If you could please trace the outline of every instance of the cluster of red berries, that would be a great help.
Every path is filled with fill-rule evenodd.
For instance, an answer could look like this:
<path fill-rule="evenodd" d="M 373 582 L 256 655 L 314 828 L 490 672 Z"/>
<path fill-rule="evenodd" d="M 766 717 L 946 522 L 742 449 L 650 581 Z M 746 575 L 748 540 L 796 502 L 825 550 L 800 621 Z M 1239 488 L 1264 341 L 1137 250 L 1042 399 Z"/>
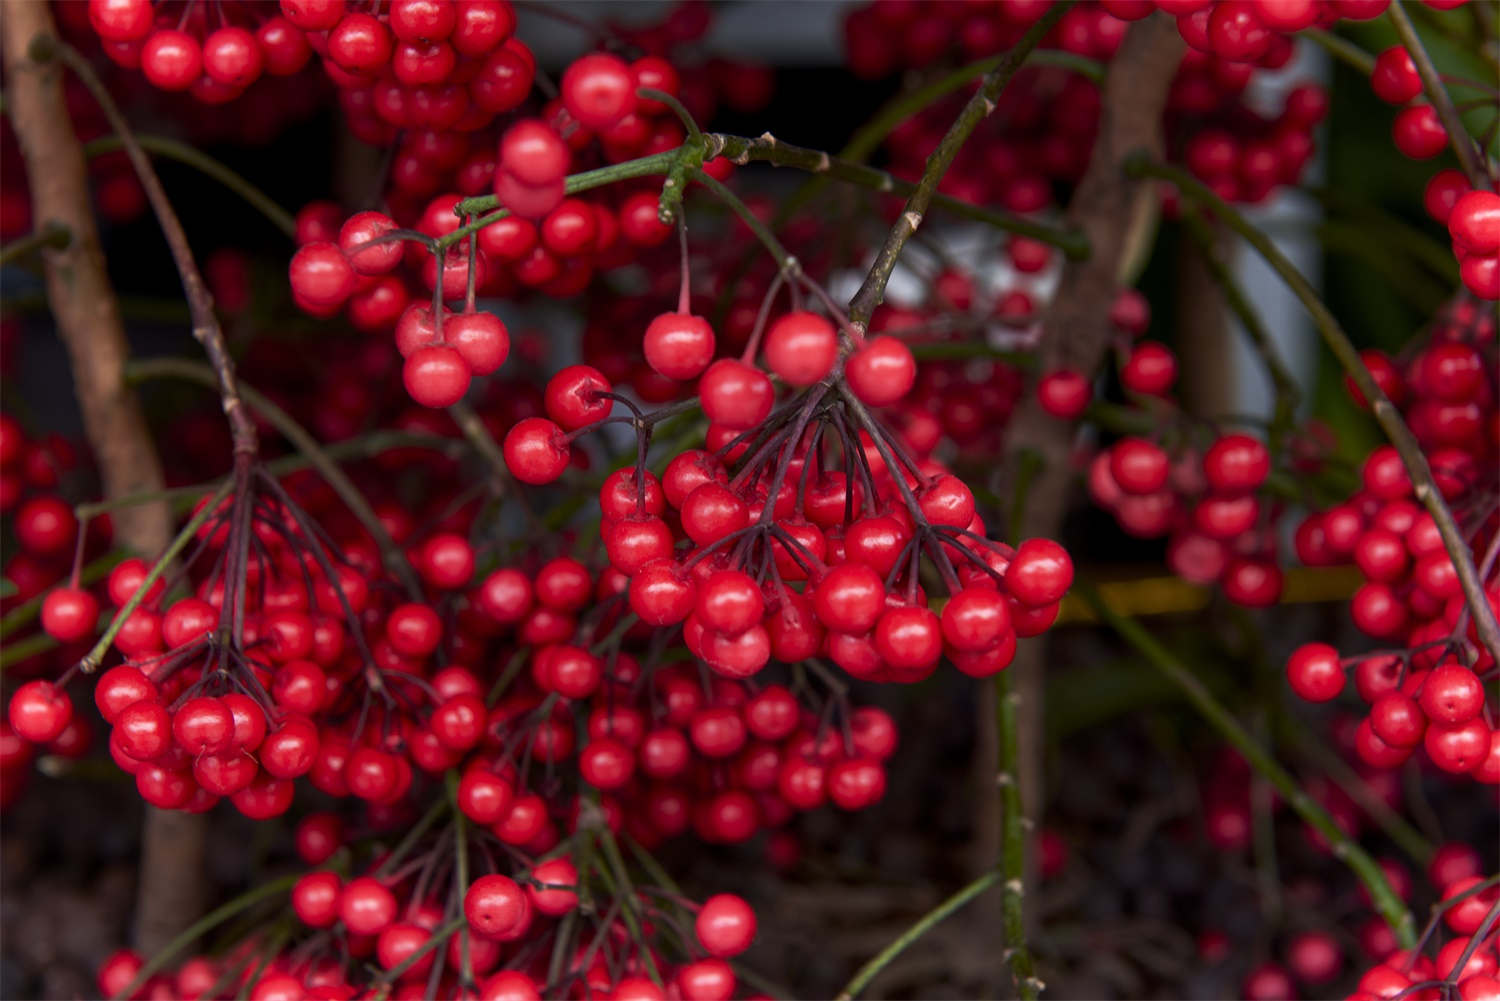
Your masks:
<path fill-rule="evenodd" d="M 1191 421 L 1170 398 L 1179 371 L 1175 355 L 1167 346 L 1152 340 L 1134 340 L 1149 327 L 1149 309 L 1140 294 L 1128 290 L 1118 297 L 1110 314 L 1116 330 L 1119 386 L 1140 406 L 1153 431 L 1149 434 L 1126 434 L 1095 454 L 1089 464 L 1087 483 L 1093 502 L 1113 515 L 1123 531 L 1140 538 L 1168 537 L 1167 562 L 1174 573 L 1195 584 L 1219 584 L 1230 601 L 1255 608 L 1272 604 L 1281 596 L 1282 574 L 1278 565 L 1274 521 L 1283 504 L 1267 490 L 1273 467 L 1273 451 L 1257 437 Z M 1066 420 L 1081 418 L 1094 396 L 1093 388 L 1083 375 L 1069 368 L 1045 372 L 1036 385 L 1040 404 L 1050 415 Z"/>
<path fill-rule="evenodd" d="M 1402 762 L 1419 743 L 1438 767 L 1492 784 L 1500 780 L 1500 733 L 1492 725 L 1493 707 L 1487 706 L 1482 680 L 1497 670 L 1487 650 L 1480 644 L 1454 566 L 1433 518 L 1421 507 L 1400 455 L 1388 445 L 1371 452 L 1361 471 L 1362 490 L 1340 505 L 1308 516 L 1297 528 L 1296 551 L 1304 564 L 1325 565 L 1353 561 L 1365 579 L 1350 603 L 1354 624 L 1372 638 L 1405 644 L 1400 649 L 1344 658 L 1329 644 L 1307 644 L 1294 653 L 1286 668 L 1294 691 L 1311 701 L 1329 701 L 1342 693 L 1351 664 L 1360 696 L 1371 705 L 1355 747 L 1365 762 L 1387 768 Z M 1401 409 L 1422 446 L 1439 491 L 1469 534 L 1465 540 L 1478 557 L 1488 604 L 1500 608 L 1500 574 L 1493 557 L 1499 524 L 1494 499 L 1479 488 L 1496 476 L 1497 421 L 1493 316 L 1462 296 L 1447 307 L 1421 347 L 1401 367 L 1377 351 L 1365 352 L 1365 363 L 1386 395 Z"/>
<path fill-rule="evenodd" d="M 1439 894 L 1434 908 L 1448 937 L 1430 957 L 1425 951 L 1429 943 L 1429 935 L 1439 929 L 1435 924 L 1414 950 L 1395 949 L 1395 941 L 1383 942 L 1366 953 L 1382 958 L 1362 972 L 1349 1001 L 1378 1001 L 1398 996 L 1426 999 L 1457 998 L 1461 1001 L 1496 1001 L 1500 995 L 1500 876 L 1485 877 L 1477 853 L 1463 846 L 1445 845 L 1436 852 L 1428 873 Z"/>
<path fill-rule="evenodd" d="M 1492 191 L 1472 190 L 1459 196 L 1445 220 L 1455 256 L 1459 263 L 1460 275 L 1465 287 L 1480 299 L 1492 301 L 1500 299 L 1500 195 Z"/>
<path fill-rule="evenodd" d="M 374 994 L 404 1001 L 435 997 L 467 997 L 485 1001 L 538 1001 L 543 997 L 608 997 L 631 1001 L 727 1001 L 737 993 L 738 980 L 728 961 L 748 949 L 756 934 L 756 914 L 740 896 L 719 893 L 697 905 L 657 886 L 622 891 L 615 870 L 577 865 L 569 853 L 527 862 L 509 875 L 493 870 L 461 888 L 451 873 L 452 851 L 434 843 L 404 856 L 389 855 L 369 872 L 346 879 L 329 867 L 309 871 L 292 886 L 288 908 L 303 928 L 296 939 L 250 963 L 264 944 L 251 938 L 221 957 L 197 956 L 147 978 L 130 998 L 247 996 L 252 1001 L 345 1001 Z M 140 976 L 145 963 L 137 953 L 123 948 L 107 958 L 97 973 L 102 996 L 121 997 Z M 342 832 L 316 814 L 298 827 L 298 846 L 311 865 L 320 865 L 341 844 Z M 494 858 L 484 838 L 476 838 L 462 848 L 476 858 Z"/>
<path fill-rule="evenodd" d="M 1327 95 L 1314 84 L 1292 88 L 1278 117 L 1265 118 L 1242 98 L 1254 72 L 1283 68 L 1293 55 L 1292 39 L 1255 22 L 1267 5 L 1203 0 L 1157 4 L 1150 0 L 1122 0 L 1068 9 L 1043 44 L 1105 63 L 1114 57 L 1129 23 L 1161 9 L 1174 16 L 1189 48 L 1171 84 L 1166 111 L 1168 150 L 1229 201 L 1257 202 L 1282 185 L 1295 183 L 1314 152 L 1313 129 L 1327 112 Z M 1098 126 L 1099 88 L 1084 75 L 1061 69 L 1027 67 L 1005 88 L 995 115 L 978 129 L 943 180 L 944 191 L 966 200 L 1001 205 L 1015 212 L 1037 212 L 1052 204 L 1051 182 L 1073 183 L 1082 174 Z M 1011 3 L 992 9 L 879 0 L 851 12 L 845 23 L 848 56 L 855 73 L 877 78 L 898 67 L 924 68 L 953 56 L 964 62 L 1005 50 L 1051 5 L 1046 2 Z M 887 143 L 898 176 L 919 176 L 923 165 L 921 151 L 934 147 L 955 111 L 940 101 L 896 128 Z M 1325 20 L 1364 15 L 1349 4 L 1351 11 L 1322 14 Z M 1315 3 L 1300 4 L 1316 15 Z"/>
<path fill-rule="evenodd" d="M 700 403 L 710 420 L 705 447 L 677 453 L 659 478 L 640 465 L 613 473 L 601 488 L 602 536 L 613 570 L 628 577 L 631 609 L 653 627 L 682 625 L 687 648 L 727 678 L 750 677 L 773 659 L 793 663 L 822 654 L 859 678 L 912 682 L 928 676 L 945 652 L 968 674 L 990 675 L 1010 663 L 1017 636 L 1035 635 L 1049 627 L 1072 577 L 1071 563 L 1062 548 L 1047 540 L 1030 540 L 1016 549 L 986 540 L 970 488 L 933 459 L 913 460 L 895 435 L 871 419 L 858 401 L 876 405 L 894 404 L 910 390 L 916 372 L 909 349 L 894 337 L 879 335 L 854 348 L 836 375 L 840 335 L 830 320 L 801 310 L 783 315 L 764 333 L 768 366 L 786 385 L 805 388 L 777 410 L 770 379 L 750 363 L 760 336 L 756 332 L 742 360 L 722 359 L 712 364 L 713 331 L 702 318 L 679 311 L 660 315 L 646 331 L 645 354 L 653 369 L 670 378 L 700 377 Z M 643 436 L 658 416 L 610 417 L 617 398 L 599 370 L 576 365 L 555 375 L 546 394 L 549 417 L 522 420 L 505 436 L 504 453 L 512 474 L 527 484 L 551 483 L 566 470 L 574 437 L 614 420 L 632 423 Z M 951 597 L 940 618 L 928 605 L 917 575 L 924 553 L 939 566 Z M 835 383 L 850 394 L 847 400 L 834 394 Z"/>
<path fill-rule="evenodd" d="M 189 91 L 195 99 L 206 104 L 221 104 L 239 97 L 263 75 L 292 76 L 308 65 L 313 51 L 301 28 L 276 12 L 276 5 L 264 0 L 242 0 L 210 6 L 190 3 L 177 10 L 175 5 L 147 0 L 88 0 L 88 22 L 99 38 L 107 57 L 125 69 L 139 69 L 147 81 L 163 91 Z"/>

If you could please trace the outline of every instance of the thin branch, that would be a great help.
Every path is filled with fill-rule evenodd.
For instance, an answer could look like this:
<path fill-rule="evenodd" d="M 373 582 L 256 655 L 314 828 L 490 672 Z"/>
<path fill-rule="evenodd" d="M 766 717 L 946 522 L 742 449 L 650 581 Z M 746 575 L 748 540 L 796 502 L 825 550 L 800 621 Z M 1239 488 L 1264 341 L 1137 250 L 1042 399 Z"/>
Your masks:
<path fill-rule="evenodd" d="M 1199 246 L 1204 264 L 1222 293 L 1226 304 L 1235 315 L 1265 368 L 1273 386 L 1275 398 L 1273 425 L 1283 429 L 1290 427 L 1301 398 L 1301 390 L 1279 353 L 1260 315 L 1250 303 L 1246 293 L 1220 256 L 1213 232 L 1197 213 L 1189 212 L 1181 216 L 1190 235 Z"/>
<path fill-rule="evenodd" d="M 1002 911 L 1005 951 L 1019 998 L 1023 1001 L 1035 1001 L 1044 985 L 1036 978 L 1032 957 L 1027 944 L 1024 912 L 1027 832 L 1032 823 L 1025 817 L 1019 771 L 1019 709 L 1021 700 L 1012 672 L 1002 671 L 996 678 L 995 710 L 999 742 L 999 771 L 996 777 L 1001 799 L 1001 852 L 996 871 L 1002 878 Z"/>
<path fill-rule="evenodd" d="M 238 389 L 250 406 L 280 432 L 305 457 L 346 505 L 374 541 L 388 570 L 414 598 L 422 594 L 415 574 L 400 546 L 390 535 L 359 489 L 337 465 L 316 439 L 279 405 L 252 387 L 241 384 Z M 212 388 L 221 385 L 218 374 L 206 365 L 182 359 L 159 358 L 130 363 L 126 369 L 127 379 L 136 382 L 165 377 L 187 380 Z"/>
<path fill-rule="evenodd" d="M 1308 311 L 1320 335 L 1371 407 L 1375 418 L 1401 458 L 1412 483 L 1414 495 L 1432 516 L 1457 573 L 1466 603 L 1474 617 L 1479 639 L 1494 659 L 1500 662 L 1500 624 L 1486 597 L 1471 550 L 1435 482 L 1424 451 L 1399 412 L 1372 377 L 1345 331 L 1305 278 L 1267 236 L 1188 172 L 1158 161 L 1146 154 L 1133 154 L 1126 159 L 1125 170 L 1134 177 L 1155 177 L 1172 182 L 1182 194 L 1201 205 L 1245 239 L 1269 264 Z"/>
<path fill-rule="evenodd" d="M 191 314 L 193 334 L 204 349 L 217 376 L 222 406 L 231 428 L 237 465 L 246 465 L 259 450 L 256 429 L 241 400 L 236 373 L 209 292 L 196 263 L 182 225 L 147 156 L 109 92 L 84 56 L 61 40 L 42 35 L 31 42 L 32 57 L 40 62 L 56 58 L 73 71 L 93 96 L 125 150 L 157 218 L 175 262 Z"/>
<path fill-rule="evenodd" d="M 1347 865 L 1368 891 L 1376 909 L 1391 927 L 1401 948 L 1410 948 L 1416 942 L 1413 917 L 1390 885 L 1378 863 L 1340 828 L 1335 820 L 1299 784 L 1184 665 L 1135 620 L 1115 612 L 1089 584 L 1079 582 L 1074 589 L 1092 607 L 1099 619 L 1109 626 L 1172 683 L 1179 688 L 1202 717 L 1241 754 L 1251 768 L 1266 779 L 1301 818 L 1329 843 L 1332 854 Z"/>
<path fill-rule="evenodd" d="M 991 870 L 972 881 L 939 904 L 863 965 L 837 995 L 837 1001 L 851 1001 L 883 970 L 903 952 L 944 920 L 999 881 L 999 870 Z"/>
<path fill-rule="evenodd" d="M 54 220 L 49 220 L 40 228 L 27 235 L 0 247 L 0 267 L 44 249 L 65 250 L 72 241 L 72 232 L 68 227 Z"/>
<path fill-rule="evenodd" d="M 1422 80 L 1426 95 L 1447 132 L 1450 143 L 1462 169 L 1471 186 L 1479 190 L 1487 186 L 1487 176 L 1476 154 L 1475 145 L 1414 26 L 1406 13 L 1401 0 L 1391 0 L 1388 10 L 1389 17 L 1404 47 L 1410 55 Z"/>
<path fill-rule="evenodd" d="M 189 166 L 218 181 L 260 212 L 267 220 L 289 238 L 296 237 L 296 219 L 262 190 L 221 161 L 207 155 L 193 147 L 170 138 L 150 135 L 138 135 L 134 138 L 145 151 Z M 106 136 L 88 142 L 83 146 L 85 155 L 90 158 L 125 148 L 125 142 L 118 136 Z"/>
<path fill-rule="evenodd" d="M 1376 57 L 1343 37 L 1321 28 L 1308 28 L 1299 33 L 1301 37 L 1308 39 L 1322 48 L 1335 58 L 1349 66 L 1362 77 L 1367 78 L 1372 75 Z"/>
<path fill-rule="evenodd" d="M 971 97 L 930 156 L 915 190 L 909 195 L 901 213 L 891 228 L 862 285 L 850 301 L 849 312 L 851 321 L 863 333 L 875 308 L 882 300 L 885 288 L 905 243 L 920 226 L 942 179 L 958 153 L 979 123 L 995 110 L 999 96 L 1032 51 L 1072 5 L 1072 0 L 1063 0 L 1052 5 L 1003 56 L 994 70 L 986 74 L 978 91 Z"/>

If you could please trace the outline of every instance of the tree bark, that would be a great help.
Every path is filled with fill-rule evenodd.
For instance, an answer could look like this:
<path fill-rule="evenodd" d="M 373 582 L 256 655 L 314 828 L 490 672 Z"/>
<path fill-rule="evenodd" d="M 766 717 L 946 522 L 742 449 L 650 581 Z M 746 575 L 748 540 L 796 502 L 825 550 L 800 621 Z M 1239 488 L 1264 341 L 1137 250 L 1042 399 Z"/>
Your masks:
<path fill-rule="evenodd" d="M 32 0 L 6 0 L 0 4 L 0 39 L 8 82 L 8 110 L 25 159 L 35 226 L 60 225 L 71 235 L 66 247 L 42 250 L 47 296 L 58 334 L 67 351 L 86 436 L 94 454 L 106 499 L 163 488 L 162 468 L 137 395 L 124 381 L 123 371 L 129 350 L 117 299 L 110 284 L 91 203 L 85 158 L 65 106 L 61 65 L 53 60 L 39 63 L 29 57 L 33 39 L 57 34 L 48 3 Z M 157 951 L 200 914 L 204 889 L 201 873 L 206 837 L 206 817 L 149 809 L 143 829 L 135 927 L 135 946 L 147 954 Z M 122 508 L 111 513 L 115 541 L 149 559 L 166 548 L 172 533 L 171 513 L 163 502 Z"/>
<path fill-rule="evenodd" d="M 1127 179 L 1120 165 L 1127 154 L 1140 149 L 1162 153 L 1161 121 L 1168 89 L 1185 47 L 1171 19 L 1157 13 L 1131 26 L 1103 84 L 1100 128 L 1088 167 L 1075 192 L 1065 218 L 1086 233 L 1092 250 L 1088 258 L 1068 264 L 1044 315 L 1039 373 L 1065 366 L 1091 377 L 1101 365 L 1111 339 L 1110 309 L 1118 289 L 1123 259 L 1131 249 L 1132 228 L 1142 216 L 1140 200 L 1159 198 L 1155 185 Z M 1075 426 L 1043 412 L 1034 391 L 1026 395 L 1008 432 L 1006 461 L 995 487 L 1000 496 L 1010 498 L 1024 453 L 1031 452 L 1042 462 L 1029 484 L 1017 530 L 1019 539 L 1058 535 L 1077 472 L 1070 463 Z M 1039 825 L 1042 814 L 1042 683 L 1050 644 L 1045 636 L 1021 642 L 1013 665 L 1019 701 L 1019 780 L 1028 816 Z M 1000 843 L 1000 798 L 995 784 L 997 739 L 992 682 L 978 708 L 977 787 L 988 791 L 978 822 L 979 848 L 976 872 L 995 865 Z M 990 928 L 999 927 L 999 899 L 984 901 L 989 919 L 980 923 Z"/>

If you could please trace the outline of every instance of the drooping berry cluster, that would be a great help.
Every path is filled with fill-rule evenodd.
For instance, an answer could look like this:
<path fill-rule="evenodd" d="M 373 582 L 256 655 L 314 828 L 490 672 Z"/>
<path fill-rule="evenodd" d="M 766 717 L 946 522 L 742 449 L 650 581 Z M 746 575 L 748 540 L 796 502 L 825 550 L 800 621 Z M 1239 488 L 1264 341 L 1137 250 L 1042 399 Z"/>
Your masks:
<path fill-rule="evenodd" d="M 1361 469 L 1362 489 L 1342 504 L 1308 516 L 1297 529 L 1296 550 L 1303 563 L 1322 565 L 1353 561 L 1365 579 L 1349 604 L 1354 623 L 1363 633 L 1399 648 L 1342 658 L 1331 644 L 1307 644 L 1294 653 L 1286 668 L 1297 694 L 1312 701 L 1330 701 L 1342 692 L 1352 665 L 1359 694 L 1371 707 L 1360 727 L 1357 751 L 1367 763 L 1394 768 L 1420 744 L 1438 767 L 1492 784 L 1500 780 L 1500 735 L 1482 683 L 1497 671 L 1489 651 L 1480 643 L 1452 560 L 1432 516 L 1422 507 L 1401 457 L 1391 445 L 1374 449 Z M 1383 390 L 1401 409 L 1422 446 L 1439 492 L 1452 508 L 1476 559 L 1488 604 L 1500 608 L 1500 584 L 1495 557 L 1500 530 L 1495 495 L 1480 485 L 1495 481 L 1497 444 L 1494 317 L 1463 296 L 1446 308 L 1419 349 L 1401 367 L 1379 352 L 1366 352 L 1365 363 Z"/>

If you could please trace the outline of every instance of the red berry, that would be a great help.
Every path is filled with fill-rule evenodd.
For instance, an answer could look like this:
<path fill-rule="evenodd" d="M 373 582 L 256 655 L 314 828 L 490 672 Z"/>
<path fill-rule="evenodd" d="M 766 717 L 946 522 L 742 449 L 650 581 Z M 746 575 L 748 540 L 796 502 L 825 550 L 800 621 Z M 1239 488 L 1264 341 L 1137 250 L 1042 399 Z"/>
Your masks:
<path fill-rule="evenodd" d="M 1308 701 L 1323 702 L 1336 698 L 1343 690 L 1346 680 L 1337 649 L 1323 643 L 1310 643 L 1299 647 L 1288 660 L 1286 671 L 1289 683 L 1295 693 Z"/>
<path fill-rule="evenodd" d="M 644 335 L 643 348 L 647 362 L 655 372 L 669 379 L 682 380 L 694 378 L 702 374 L 712 360 L 715 348 L 715 334 L 707 320 L 699 316 L 673 312 L 658 315 L 649 325 Z"/>
<path fill-rule="evenodd" d="M 740 954 L 748 948 L 756 934 L 756 920 L 754 912 L 742 898 L 732 894 L 716 894 L 703 903 L 695 923 L 695 930 L 699 943 L 710 955 L 725 958 Z"/>
<path fill-rule="evenodd" d="M 902 342 L 888 335 L 880 335 L 870 339 L 849 356 L 845 364 L 845 376 L 851 389 L 860 400 L 870 406 L 887 406 L 901 400 L 911 389 L 916 379 L 916 364 L 909 348 Z"/>
<path fill-rule="evenodd" d="M 772 372 L 789 385 L 796 387 L 812 385 L 827 376 L 836 361 L 838 352 L 838 337 L 832 323 L 823 317 L 806 311 L 797 311 L 780 316 L 766 332 L 764 346 L 766 361 Z"/>
<path fill-rule="evenodd" d="M 1376 57 L 1371 75 L 1371 86 L 1378 98 L 1392 104 L 1404 104 L 1418 96 L 1422 91 L 1422 82 L 1410 53 L 1402 46 L 1397 45 L 1384 50 Z"/>
<path fill-rule="evenodd" d="M 563 74 L 560 89 L 563 102 L 569 114 L 583 126 L 596 131 L 604 129 L 630 114 L 636 105 L 636 83 L 629 66 L 617 56 L 605 53 L 590 53 L 575 60 Z"/>
<path fill-rule="evenodd" d="M 507 467 L 518 480 L 535 486 L 555 481 L 567 467 L 570 457 L 570 448 L 560 427 L 551 421 L 541 417 L 531 417 L 518 422 L 507 434 L 504 440 L 503 451 Z"/>
<path fill-rule="evenodd" d="M 76 642 L 91 634 L 96 627 L 99 614 L 99 603 L 90 593 L 79 588 L 65 587 L 50 592 L 44 600 L 40 615 L 42 627 L 47 634 L 62 643 Z"/>

